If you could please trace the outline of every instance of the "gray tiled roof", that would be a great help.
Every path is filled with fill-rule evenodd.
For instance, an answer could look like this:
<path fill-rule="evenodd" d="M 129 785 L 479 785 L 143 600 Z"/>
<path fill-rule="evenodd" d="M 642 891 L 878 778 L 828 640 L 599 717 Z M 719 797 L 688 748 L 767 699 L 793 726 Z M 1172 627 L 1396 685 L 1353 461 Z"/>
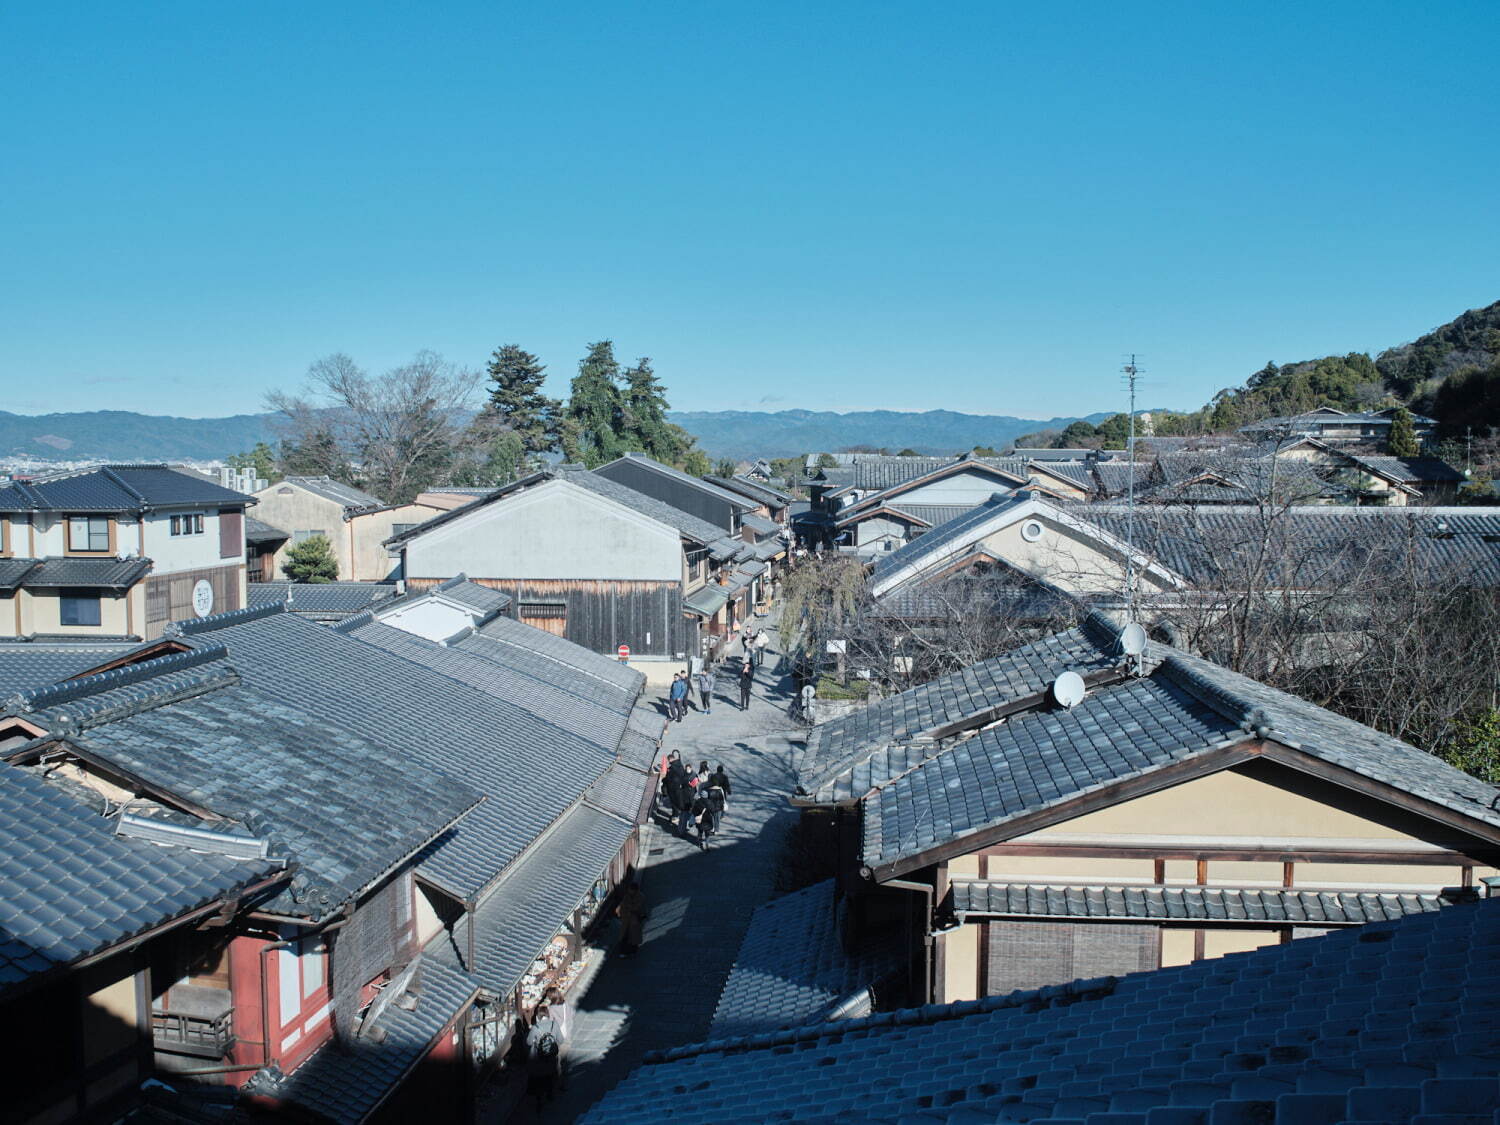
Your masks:
<path fill-rule="evenodd" d="M 316 918 L 338 907 L 442 833 L 480 798 L 472 789 L 429 768 L 387 742 L 320 719 L 301 696 L 295 704 L 239 682 L 233 668 L 211 651 L 158 659 L 34 694 L 26 718 L 49 731 L 61 733 L 81 752 L 194 806 L 248 825 L 299 865 L 280 910 Z"/>
<path fill-rule="evenodd" d="M 1411 914 L 1436 911 L 1446 904 L 1438 894 L 1409 894 L 1303 889 L 1231 888 L 1195 886 L 1073 886 L 1018 884 L 979 880 L 957 880 L 952 885 L 952 908 L 957 914 L 1011 917 L 1129 920 L 1288 923 L 1311 926 L 1354 924 L 1393 920 Z"/>
<path fill-rule="evenodd" d="M 966 463 L 1001 471 L 1024 482 L 1026 477 L 1024 462 L 1017 458 L 982 458 L 969 455 L 963 458 L 923 458 L 901 457 L 880 458 L 858 462 L 853 469 L 852 485 L 857 488 L 883 491 L 895 488 L 918 478 L 959 463 Z"/>
<path fill-rule="evenodd" d="M 893 506 L 896 510 L 910 515 L 928 524 L 930 528 L 935 528 L 969 513 L 977 505 L 951 505 L 905 504 L 897 501 Z"/>
<path fill-rule="evenodd" d="M 481 637 L 461 647 L 445 645 L 375 621 L 346 630 L 348 635 L 421 665 L 497 699 L 502 700 L 595 745 L 601 754 L 613 756 L 623 734 L 633 699 L 616 692 L 588 693 L 579 682 L 561 685 L 546 664 L 534 660 L 531 670 L 518 670 L 518 654 L 506 653 L 498 642 Z"/>
<path fill-rule="evenodd" d="M 1053 460 L 1038 458 L 1029 458 L 1039 462 L 1040 466 L 1037 471 L 1044 484 L 1049 476 L 1063 479 L 1090 494 L 1099 489 L 1092 470 L 1093 462 Z M 1033 468 L 1028 464 L 1029 471 Z"/>
<path fill-rule="evenodd" d="M 264 543 L 290 540 L 291 534 L 255 518 L 247 516 L 244 521 L 244 530 L 246 543 Z"/>
<path fill-rule="evenodd" d="M 840 718 L 814 727 L 798 764 L 798 784 L 821 801 L 846 800 L 860 795 L 883 777 L 879 763 L 871 763 L 869 773 L 855 777 L 853 772 L 870 755 L 891 743 L 914 739 L 946 725 L 1042 694 L 1061 671 L 1071 669 L 1085 673 L 1107 669 L 1118 662 L 1113 653 L 1113 640 L 1091 625 L 1050 636 L 860 708 Z M 909 756 L 903 750 L 897 761 L 907 761 Z"/>
<path fill-rule="evenodd" d="M 710 583 L 684 596 L 682 605 L 687 610 L 704 617 L 709 617 L 718 612 L 728 601 L 731 595 L 730 589 L 726 586 Z"/>
<path fill-rule="evenodd" d="M 1097 463 L 1093 469 L 1103 497 L 1122 497 L 1127 494 L 1132 477 L 1138 490 L 1142 488 L 1148 483 L 1152 468 L 1152 462 L 1142 462 L 1114 461 Z"/>
<path fill-rule="evenodd" d="M 895 574 L 909 566 L 920 566 L 939 551 L 974 534 L 990 520 L 1011 507 L 1032 499 L 1030 492 L 1018 492 L 1014 494 L 996 494 L 989 500 L 971 509 L 960 517 L 950 520 L 877 560 L 872 571 L 872 577 L 877 581 Z"/>
<path fill-rule="evenodd" d="M 0 558 L 0 589 L 13 590 L 21 586 L 27 574 L 39 563 L 38 559 L 22 557 Z"/>
<path fill-rule="evenodd" d="M 471 645 L 468 639 L 456 643 L 459 648 L 472 647 L 497 660 L 514 659 L 516 668 L 564 686 L 571 684 L 586 694 L 609 689 L 632 701 L 644 687 L 645 678 L 642 673 L 619 661 L 542 630 L 507 617 L 497 617 L 479 627 L 473 637 L 482 638 Z"/>
<path fill-rule="evenodd" d="M 781 525 L 775 521 L 758 515 L 752 512 L 742 516 L 741 522 L 743 526 L 749 528 L 760 536 L 773 535 L 780 531 Z"/>
<path fill-rule="evenodd" d="M 444 581 L 418 593 L 438 593 L 447 599 L 481 614 L 491 614 L 500 612 L 510 605 L 511 599 L 507 593 L 468 579 L 463 574 Z"/>
<path fill-rule="evenodd" d="M 326 1044 L 291 1074 L 277 1077 L 266 1071 L 258 1072 L 244 1088 L 247 1093 L 268 1097 L 316 1113 L 316 1119 L 342 1125 L 357 1125 L 368 1117 L 426 1054 L 442 1030 L 471 1003 L 479 987 L 471 976 L 431 955 L 422 955 L 410 988 L 416 1004 L 409 1012 L 394 1002 L 387 1005 L 376 1024 L 386 1033 L 383 1041 L 360 1037 L 346 1050 L 333 1043 Z"/>
<path fill-rule="evenodd" d="M 591 806 L 632 823 L 641 820 L 642 807 L 651 781 L 650 762 L 640 764 L 645 767 L 617 762 L 606 770 L 584 795 L 584 801 Z"/>
<path fill-rule="evenodd" d="M 597 746 L 517 706 L 375 646 L 273 608 L 267 613 L 228 614 L 197 623 L 185 639 L 197 645 L 225 645 L 246 682 L 277 696 L 296 700 L 350 731 L 401 745 L 409 759 L 463 780 L 488 798 L 424 855 L 421 872 L 433 882 L 463 899 L 477 895 L 610 764 L 611 758 Z"/>
<path fill-rule="evenodd" d="M 1355 461 L 1402 481 L 1419 486 L 1434 483 L 1462 483 L 1468 479 L 1463 472 L 1437 457 L 1400 458 L 1395 456 L 1351 454 Z"/>
<path fill-rule="evenodd" d="M 621 461 L 632 463 L 649 469 L 662 476 L 692 488 L 699 492 L 732 505 L 741 510 L 753 507 L 754 503 L 739 493 L 725 489 L 703 478 L 697 477 L 667 465 L 639 452 L 627 452 L 615 461 L 599 468 L 604 469 Z"/>
<path fill-rule="evenodd" d="M 830 1018 L 868 1015 L 876 985 L 905 967 L 908 955 L 898 935 L 864 941 L 857 955 L 846 954 L 840 935 L 840 917 L 848 904 L 836 901 L 834 880 L 830 879 L 772 900 L 756 909 L 718 1001 L 709 1034 L 713 1040 L 808 1024 Z"/>
<path fill-rule="evenodd" d="M 1385 568 L 1390 560 L 1402 560 L 1410 549 L 1417 571 L 1435 581 L 1452 581 L 1489 586 L 1500 585 L 1500 508 L 1374 507 L 1317 506 L 1283 509 L 1271 517 L 1259 509 L 1227 506 L 1197 509 L 1174 504 L 1137 510 L 1133 542 L 1157 561 L 1194 584 L 1213 584 L 1226 572 L 1232 580 L 1239 546 L 1258 545 L 1269 530 L 1275 558 L 1285 560 L 1286 571 L 1270 577 L 1295 588 L 1338 585 Z M 1117 536 L 1127 535 L 1130 516 L 1125 506 L 1095 505 L 1070 510 L 1070 514 Z"/>
<path fill-rule="evenodd" d="M 123 590 L 134 585 L 151 570 L 151 560 L 143 558 L 119 558 L 47 557 L 39 560 L 21 559 L 5 560 L 12 564 L 32 564 L 24 567 L 12 566 L 7 576 L 16 584 L 28 588 L 84 587 Z M 0 577 L 0 587 L 6 584 Z"/>
<path fill-rule="evenodd" d="M 585 805 L 576 805 L 501 879 L 474 911 L 455 924 L 452 940 L 434 948 L 435 955 L 456 966 L 467 956 L 470 918 L 475 926 L 475 963 L 466 968 L 495 995 L 507 996 L 578 905 L 584 902 L 633 831 L 632 823 Z"/>
<path fill-rule="evenodd" d="M 712 543 L 725 536 L 724 529 L 665 502 L 649 496 L 595 473 L 575 467 L 565 467 L 559 470 L 560 478 L 625 506 L 679 531 L 682 536 L 703 545 Z M 729 499 L 742 506 L 748 503 L 741 498 L 729 495 Z"/>
<path fill-rule="evenodd" d="M 1237 724 L 1174 683 L 1147 677 L 1093 692 L 1071 710 L 1029 712 L 953 745 L 864 798 L 863 855 L 866 865 L 884 864 L 960 838 L 976 830 L 1054 805 L 1083 792 L 1141 774 L 1246 736 Z"/>
<path fill-rule="evenodd" d="M 1155 1122 L 1489 1121 L 1500 1104 L 1494 1056 L 1500 1045 L 1493 995 L 1500 976 L 1500 902 L 1486 901 L 1181 966 L 868 1017 L 679 1048 L 655 1055 L 579 1119 L 586 1125 L 656 1125 L 664 1116 L 687 1125 L 741 1121 L 973 1122 L 1019 1120 L 1128 1125 Z"/>
<path fill-rule="evenodd" d="M 163 507 L 222 505 L 241 508 L 254 502 L 250 497 L 224 487 L 195 472 L 162 465 L 112 465 L 55 474 L 28 482 L 15 482 L 0 489 L 0 511 L 137 512 Z"/>
<path fill-rule="evenodd" d="M 362 509 L 383 507 L 385 503 L 374 495 L 326 476 L 292 476 L 284 479 L 284 483 L 296 485 L 324 499 L 338 503 L 344 507 L 346 514 Z"/>
<path fill-rule="evenodd" d="M 300 583 L 274 581 L 248 584 L 248 604 L 253 607 L 268 604 L 285 604 L 293 611 L 321 620 L 335 620 L 367 610 L 372 606 L 395 596 L 397 588 L 390 584 L 354 582 Z"/>
<path fill-rule="evenodd" d="M 1017 715 L 969 739 L 933 747 L 921 762 L 889 781 L 857 774 L 854 782 L 880 786 L 863 800 L 864 858 L 870 866 L 906 858 L 1089 791 L 1193 757 L 1211 748 L 1265 738 L 1454 811 L 1484 825 L 1500 828 L 1500 791 L 1416 748 L 1345 717 L 1192 655 L 1153 644 L 1146 654 L 1147 677 L 1101 684 L 1072 710 L 1036 710 Z M 1085 628 L 1096 636 L 1100 629 L 1096 614 Z"/>
<path fill-rule="evenodd" d="M 763 482 L 756 481 L 737 475 L 732 478 L 724 478 L 716 476 L 708 476 L 703 479 L 731 492 L 737 493 L 750 499 L 759 504 L 764 504 L 770 507 L 780 507 L 792 504 L 794 497 Z"/>
<path fill-rule="evenodd" d="M 243 860 L 115 836 L 114 821 L 99 815 L 62 790 L 25 769 L 0 764 L 0 991 L 28 978 L 102 950 L 272 875 L 280 865 L 275 859 Z"/>
<path fill-rule="evenodd" d="M 0 703 L 19 692 L 54 684 L 111 660 L 136 646 L 127 643 L 104 645 L 88 643 L 23 643 L 0 643 Z"/>

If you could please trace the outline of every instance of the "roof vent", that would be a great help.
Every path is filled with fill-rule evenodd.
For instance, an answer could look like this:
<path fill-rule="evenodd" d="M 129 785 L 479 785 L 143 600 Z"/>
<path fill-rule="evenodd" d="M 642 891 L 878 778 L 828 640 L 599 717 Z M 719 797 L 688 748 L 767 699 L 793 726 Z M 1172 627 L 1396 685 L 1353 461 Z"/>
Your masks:
<path fill-rule="evenodd" d="M 1070 709 L 1082 702 L 1086 694 L 1086 685 L 1082 676 L 1077 672 L 1069 670 L 1061 673 L 1056 677 L 1051 686 L 1051 692 L 1055 701 L 1062 707 Z"/>

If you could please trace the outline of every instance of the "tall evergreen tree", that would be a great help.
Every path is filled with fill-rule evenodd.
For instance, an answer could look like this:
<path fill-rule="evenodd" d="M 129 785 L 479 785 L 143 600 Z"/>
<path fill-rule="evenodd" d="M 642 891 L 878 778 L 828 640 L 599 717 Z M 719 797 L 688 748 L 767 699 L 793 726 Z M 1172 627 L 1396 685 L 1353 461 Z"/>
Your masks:
<path fill-rule="evenodd" d="M 546 369 L 536 356 L 513 344 L 506 344 L 494 350 L 486 370 L 490 381 L 486 411 L 519 437 L 527 453 L 549 452 L 556 447 L 555 423 L 560 404 L 542 393 Z"/>
<path fill-rule="evenodd" d="M 604 340 L 589 345 L 588 352 L 579 365 L 579 374 L 572 380 L 570 397 L 566 410 L 568 445 L 575 447 L 570 451 L 565 447 L 565 454 L 591 468 L 617 458 L 625 449 L 621 439 L 623 407 L 618 364 L 614 356 L 612 341 Z"/>
<path fill-rule="evenodd" d="M 1404 406 L 1393 411 L 1388 443 L 1390 454 L 1397 457 L 1415 457 L 1420 453 L 1420 447 L 1415 430 L 1413 417 L 1410 411 Z"/>

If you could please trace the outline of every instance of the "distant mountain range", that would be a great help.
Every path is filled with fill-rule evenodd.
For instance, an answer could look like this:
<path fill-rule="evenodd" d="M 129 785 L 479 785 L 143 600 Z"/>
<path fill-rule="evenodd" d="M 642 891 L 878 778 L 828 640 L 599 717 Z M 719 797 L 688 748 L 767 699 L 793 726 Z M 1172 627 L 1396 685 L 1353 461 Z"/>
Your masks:
<path fill-rule="evenodd" d="M 1064 417 L 1042 420 L 1006 416 L 967 414 L 943 410 L 908 412 L 880 410 L 843 413 L 788 410 L 771 413 L 735 411 L 701 412 L 671 412 L 668 417 L 697 437 L 700 445 L 712 456 L 738 458 L 791 456 L 811 452 L 835 452 L 855 445 L 894 450 L 909 448 L 923 454 L 952 454 L 983 446 L 999 449 L 1011 444 L 1017 437 L 1050 428 L 1062 429 L 1079 417 Z M 1080 416 L 1096 424 L 1111 415 L 1113 411 Z"/>
<path fill-rule="evenodd" d="M 1040 420 L 936 410 L 925 412 L 869 411 L 844 413 L 789 410 L 774 412 L 672 412 L 669 417 L 695 435 L 710 456 L 739 458 L 792 456 L 810 452 L 832 452 L 859 445 L 934 454 L 955 453 L 979 446 L 1002 448 L 1021 435 L 1044 429 L 1065 427 L 1074 417 Z M 97 459 L 121 461 L 216 460 L 250 449 L 259 441 L 273 442 L 272 415 L 262 414 L 203 419 L 156 416 L 123 411 L 96 411 L 29 416 L 0 412 L 0 457 L 63 461 Z M 1097 423 L 1108 413 L 1087 414 L 1086 420 Z"/>

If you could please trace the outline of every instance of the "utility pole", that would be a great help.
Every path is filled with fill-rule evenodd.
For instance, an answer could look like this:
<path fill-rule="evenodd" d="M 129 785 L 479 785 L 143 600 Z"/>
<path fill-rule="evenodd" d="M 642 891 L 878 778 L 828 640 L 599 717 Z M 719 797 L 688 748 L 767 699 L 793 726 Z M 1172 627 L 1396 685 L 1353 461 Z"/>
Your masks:
<path fill-rule="evenodd" d="M 1135 561 L 1136 504 L 1135 499 L 1135 443 L 1137 382 L 1140 371 L 1136 361 L 1136 356 L 1133 352 L 1122 369 L 1127 384 L 1129 400 L 1127 448 L 1127 459 L 1129 463 L 1127 482 L 1127 513 L 1126 596 L 1130 619 L 1134 620 L 1136 616 L 1137 588 Z"/>

